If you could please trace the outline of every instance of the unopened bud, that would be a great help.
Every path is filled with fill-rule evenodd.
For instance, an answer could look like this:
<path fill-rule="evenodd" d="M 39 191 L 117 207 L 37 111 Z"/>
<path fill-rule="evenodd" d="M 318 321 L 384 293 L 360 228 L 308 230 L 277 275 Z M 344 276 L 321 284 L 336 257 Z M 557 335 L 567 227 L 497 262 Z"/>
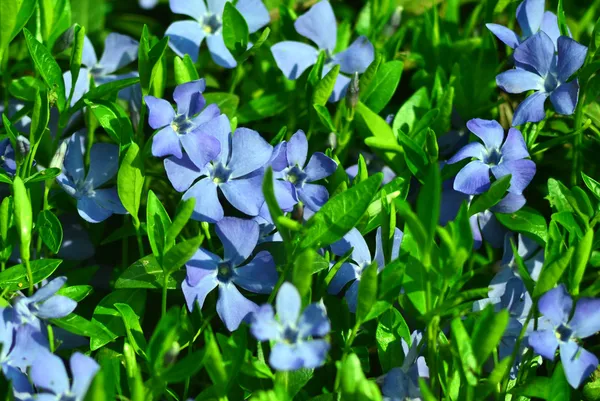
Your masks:
<path fill-rule="evenodd" d="M 345 99 L 346 105 L 350 109 L 355 109 L 359 101 L 359 91 L 360 93 L 359 85 L 360 81 L 359 80 L 358 72 L 355 72 L 352 78 L 348 87 Z"/>
<path fill-rule="evenodd" d="M 299 203 L 295 205 L 292 212 L 292 216 L 293 220 L 297 221 L 301 223 L 302 223 L 303 219 L 304 211 L 304 206 L 301 204 Z"/>
<path fill-rule="evenodd" d="M 21 135 L 20 134 L 17 138 L 16 145 L 19 153 L 24 157 L 29 153 L 30 149 L 30 144 L 29 140 L 25 137 Z"/>
<path fill-rule="evenodd" d="M 63 140 L 57 150 L 50 163 L 49 168 L 57 168 L 62 169 L 67 149 L 67 141 Z"/>
<path fill-rule="evenodd" d="M 173 364 L 176 360 L 181 348 L 178 342 L 174 342 L 166 353 L 165 353 L 163 361 L 165 366 L 169 366 Z"/>

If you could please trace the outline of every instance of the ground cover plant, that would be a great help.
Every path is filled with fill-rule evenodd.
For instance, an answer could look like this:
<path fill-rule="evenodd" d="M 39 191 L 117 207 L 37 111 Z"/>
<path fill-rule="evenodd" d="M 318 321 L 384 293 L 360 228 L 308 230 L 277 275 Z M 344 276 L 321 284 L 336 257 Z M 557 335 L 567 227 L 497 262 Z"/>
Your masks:
<path fill-rule="evenodd" d="M 1 0 L 0 17 L 0 400 L 137 401 L 151 400 L 356 401 L 600 400 L 600 229 L 600 25 L 598 0 L 455 0 L 433 1 L 401 0 Z"/>

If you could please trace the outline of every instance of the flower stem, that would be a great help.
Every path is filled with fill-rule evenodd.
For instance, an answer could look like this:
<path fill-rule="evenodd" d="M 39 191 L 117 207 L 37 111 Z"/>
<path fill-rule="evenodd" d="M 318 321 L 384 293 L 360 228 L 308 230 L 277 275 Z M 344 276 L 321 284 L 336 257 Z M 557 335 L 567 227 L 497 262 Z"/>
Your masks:
<path fill-rule="evenodd" d="M 163 279 L 162 294 L 162 308 L 161 306 L 162 315 L 163 317 L 166 313 L 167 307 L 167 296 L 168 286 L 169 274 L 165 272 L 164 275 Z"/>
<path fill-rule="evenodd" d="M 31 268 L 30 263 L 28 258 L 26 258 L 25 257 L 24 262 L 26 268 L 29 285 L 29 296 L 33 295 L 33 277 Z"/>

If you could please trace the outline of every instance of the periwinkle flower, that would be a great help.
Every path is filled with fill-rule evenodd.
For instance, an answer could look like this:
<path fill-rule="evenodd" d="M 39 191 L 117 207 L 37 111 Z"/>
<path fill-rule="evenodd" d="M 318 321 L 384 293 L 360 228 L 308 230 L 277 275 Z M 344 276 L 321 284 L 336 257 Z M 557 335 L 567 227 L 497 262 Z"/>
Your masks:
<path fill-rule="evenodd" d="M 417 400 L 421 400 L 421 393 L 419 385 L 419 378 L 425 379 L 429 379 L 429 370 L 425 358 L 419 355 L 420 346 L 422 341 L 423 334 L 416 331 L 411 334 L 411 343 L 410 347 L 404 339 L 400 339 L 404 354 L 404 360 L 402 366 L 393 368 L 385 375 L 377 380 L 381 384 L 383 399 L 385 401 L 394 401 Z"/>
<path fill-rule="evenodd" d="M 295 287 L 291 283 L 285 282 L 280 288 L 276 298 L 277 320 L 273 307 L 269 304 L 262 305 L 251 317 L 251 332 L 258 341 L 274 341 L 268 363 L 275 369 L 281 371 L 288 371 L 303 368 L 315 368 L 320 366 L 324 363 L 330 346 L 328 342 L 320 337 L 326 336 L 331 329 L 324 305 L 320 303 L 314 303 L 307 306 L 301 314 L 302 303 L 300 295 Z"/>
<path fill-rule="evenodd" d="M 139 4 L 141 8 L 146 10 L 153 9 L 158 4 L 159 0 L 139 0 Z"/>
<path fill-rule="evenodd" d="M 545 32 L 551 39 L 555 46 L 560 33 L 557 16 L 553 13 L 549 11 L 545 11 L 545 0 L 525 0 L 517 8 L 516 16 L 522 32 L 520 36 L 516 33 L 508 28 L 501 25 L 489 23 L 485 26 L 499 39 L 511 48 L 515 49 L 524 41 L 540 31 Z"/>
<path fill-rule="evenodd" d="M 529 122 L 539 122 L 545 118 L 545 102 L 549 97 L 557 114 L 570 115 L 574 113 L 578 100 L 579 88 L 578 79 L 567 81 L 574 73 L 580 69 L 586 58 L 587 48 L 569 37 L 560 36 L 557 41 L 557 54 L 551 38 L 544 32 L 538 32 L 520 45 L 514 52 L 514 58 L 517 63 L 517 68 L 503 72 L 496 77 L 496 81 L 499 87 L 509 93 L 523 93 L 531 90 L 535 92 L 527 97 L 517 108 L 514 113 L 512 125 L 516 126 Z"/>
<path fill-rule="evenodd" d="M 182 147 L 189 153 L 194 151 L 193 147 L 198 145 L 192 136 L 196 135 L 198 128 L 203 124 L 218 116 L 221 112 L 216 104 L 207 105 L 202 93 L 206 87 L 204 78 L 194 81 L 188 82 L 178 86 L 174 90 L 173 97 L 177 106 L 176 112 L 168 101 L 151 96 L 146 96 L 145 101 L 149 109 L 148 123 L 154 129 L 160 130 L 153 136 L 152 154 L 157 157 L 163 157 L 172 155 L 178 158 L 182 158 Z"/>
<path fill-rule="evenodd" d="M 170 8 L 173 13 L 187 15 L 195 20 L 177 21 L 170 25 L 164 34 L 170 38 L 169 44 L 175 53 L 182 57 L 187 53 L 195 63 L 197 61 L 200 46 L 205 37 L 213 61 L 220 66 L 227 68 L 235 68 L 237 63 L 233 56 L 227 48 L 222 34 L 224 5 L 231 0 L 207 0 L 208 8 L 203 0 L 170 0 Z M 269 23 L 270 19 L 269 13 L 261 0 L 239 0 L 236 5 L 237 10 L 241 13 L 248 25 L 249 33 L 253 33 Z"/>
<path fill-rule="evenodd" d="M 271 162 L 274 172 L 274 178 L 290 183 L 282 187 L 282 191 L 287 190 L 294 200 L 293 204 L 300 200 L 310 209 L 317 211 L 329 200 L 329 193 L 324 186 L 313 183 L 333 174 L 337 168 L 337 163 L 323 153 L 319 152 L 314 153 L 307 164 L 308 144 L 306 136 L 303 131 L 299 130 L 287 142 L 283 142 L 277 146 L 277 156 Z M 286 208 L 280 200 L 280 206 L 285 210 Z M 277 181 L 276 184 L 282 185 Z"/>
<path fill-rule="evenodd" d="M 62 318 L 70 314 L 77 307 L 77 302 L 63 295 L 56 294 L 67 281 L 66 277 L 59 277 L 52 280 L 40 288 L 31 296 L 18 298 L 14 304 L 14 313 L 17 324 L 30 324 L 39 327 L 38 320 Z"/>
<path fill-rule="evenodd" d="M 71 136 L 68 140 L 68 148 L 65 157 L 62 172 L 57 178 L 57 180 L 65 192 L 77 200 L 77 207 L 80 217 L 91 223 L 100 223 L 115 213 L 120 214 L 126 214 L 127 212 L 119 199 L 116 187 L 101 189 L 100 187 L 117 174 L 119 158 L 117 145 L 98 142 L 92 146 L 90 153 L 90 162 L 89 171 L 85 175 L 83 156 L 85 136 L 81 131 Z"/>
<path fill-rule="evenodd" d="M 17 167 L 14 150 L 9 138 L 0 141 L 0 166 L 8 175 L 13 176 L 16 174 L 16 169 Z"/>
<path fill-rule="evenodd" d="M 379 273 L 385 266 L 382 239 L 382 231 L 379 227 L 376 234 L 376 246 L 375 257 L 372 259 L 369 249 L 364 239 L 359 231 L 354 227 L 339 241 L 331 245 L 331 249 L 334 254 L 340 256 L 345 255 L 352 247 L 352 252 L 348 261 L 343 263 L 329 284 L 328 291 L 331 294 L 338 294 L 348 282 L 354 281 L 347 290 L 345 296 L 350 311 L 354 313 L 356 311 L 359 283 L 363 272 L 374 260 L 377 265 Z M 392 261 L 398 257 L 403 236 L 403 232 L 395 227 L 391 256 Z"/>
<path fill-rule="evenodd" d="M 82 57 L 82 67 L 75 85 L 74 93 L 71 103 L 72 106 L 86 93 L 90 90 L 90 77 L 98 85 L 117 80 L 137 76 L 137 73 L 133 73 L 118 75 L 113 74 L 137 59 L 139 43 L 135 40 L 128 36 L 116 33 L 110 33 L 106 38 L 103 53 L 99 61 L 91 41 L 85 36 Z M 67 96 L 69 95 L 72 84 L 72 76 L 70 71 L 66 71 L 63 75 Z"/>
<path fill-rule="evenodd" d="M 250 257 L 257 244 L 259 235 L 259 228 L 257 222 L 231 217 L 226 217 L 215 224 L 216 232 L 224 247 L 224 257 L 222 258 L 202 248 L 186 263 L 187 276 L 181 285 L 189 310 L 193 310 L 195 304 L 202 308 L 206 297 L 214 288 L 219 287 L 219 295 L 216 308 L 219 316 L 229 331 L 234 331 L 247 316 L 258 309 L 257 305 L 242 295 L 236 286 L 239 286 L 254 293 L 268 294 L 272 291 L 278 278 L 274 261 L 270 253 L 266 251 L 260 251 L 251 260 L 244 264 Z"/>
<path fill-rule="evenodd" d="M 358 38 L 344 51 L 334 54 L 337 40 L 337 24 L 334 13 L 329 1 L 322 0 L 295 21 L 294 26 L 297 32 L 317 45 L 318 49 L 301 42 L 291 41 L 283 41 L 270 47 L 278 67 L 288 79 L 295 80 L 308 68 L 316 63 L 320 51 L 324 51 L 326 56 L 323 74 L 327 73 L 336 65 L 340 65 L 340 71 L 346 74 L 363 73 L 374 59 L 374 47 L 366 37 L 362 36 Z M 344 96 L 351 79 L 339 73 L 332 95 L 329 100 L 336 103 Z"/>
<path fill-rule="evenodd" d="M 488 190 L 491 184 L 490 177 L 490 171 L 497 180 L 507 175 L 512 175 L 509 190 L 509 196 L 502 201 L 502 209 L 515 211 L 524 205 L 523 191 L 531 181 L 536 171 L 536 167 L 533 161 L 526 159 L 529 155 L 526 144 L 520 131 L 514 128 L 510 129 L 505 140 L 504 130 L 498 122 L 493 120 L 473 119 L 467 122 L 468 129 L 483 141 L 484 145 L 478 142 L 470 143 L 458 151 L 447 163 L 452 164 L 462 160 L 476 158 L 459 171 L 454 181 L 453 188 L 458 191 L 470 195 L 481 194 Z"/>
<path fill-rule="evenodd" d="M 222 115 L 198 127 L 198 134 L 191 137 L 197 144 L 187 148 L 182 158 L 170 157 L 163 161 L 167 175 L 175 190 L 185 192 L 183 199 L 196 198 L 193 218 L 200 221 L 217 222 L 223 218 L 225 212 L 219 200 L 217 188 L 221 191 L 230 204 L 240 211 L 250 216 L 256 216 L 264 202 L 264 197 L 262 193 L 263 167 L 270 159 L 273 149 L 257 132 L 246 128 L 237 128 L 232 135 L 230 122 L 226 115 Z M 204 177 L 195 183 L 193 182 L 200 177 Z"/>
<path fill-rule="evenodd" d="M 578 341 L 591 336 L 600 330 L 600 299 L 586 298 L 579 298 L 572 316 L 569 320 L 573 306 L 573 300 L 567 292 L 563 284 L 545 293 L 539 300 L 538 308 L 544 318 L 548 320 L 548 324 L 529 334 L 528 345 L 533 348 L 536 353 L 549 360 L 554 360 L 557 348 L 560 349 L 560 356 L 567 380 L 573 388 L 578 388 L 581 384 L 597 367 L 599 362 L 596 356 L 582 347 Z"/>
<path fill-rule="evenodd" d="M 70 368 L 73 378 L 71 385 L 64 362 L 57 356 L 47 351 L 40 354 L 31 368 L 31 378 L 33 383 L 40 392 L 32 399 L 48 401 L 83 401 L 94 377 L 100 368 L 97 362 L 93 359 L 85 355 L 78 352 L 74 353 L 70 358 Z"/>

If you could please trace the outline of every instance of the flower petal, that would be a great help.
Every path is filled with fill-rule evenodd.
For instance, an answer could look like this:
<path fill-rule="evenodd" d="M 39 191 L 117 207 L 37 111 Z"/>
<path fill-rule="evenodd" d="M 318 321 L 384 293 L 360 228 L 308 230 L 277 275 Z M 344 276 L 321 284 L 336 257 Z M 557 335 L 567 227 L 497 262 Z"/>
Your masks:
<path fill-rule="evenodd" d="M 560 352 L 561 360 L 564 366 L 564 372 L 568 382 L 574 388 L 578 388 L 582 383 L 586 379 L 595 371 L 599 363 L 598 358 L 593 354 L 583 348 L 573 341 L 560 343 Z"/>
<path fill-rule="evenodd" d="M 478 160 L 474 160 L 469 163 L 458 172 L 453 185 L 454 190 L 467 194 L 472 195 L 480 194 L 486 191 L 490 185 L 489 168 L 490 167 Z"/>
<path fill-rule="evenodd" d="M 322 179 L 331 175 L 336 171 L 337 167 L 337 163 L 332 159 L 327 156 L 321 152 L 315 152 L 311 157 L 308 163 L 304 169 L 304 171 L 307 175 L 307 182 L 313 182 Z"/>
<path fill-rule="evenodd" d="M 220 141 L 213 136 L 198 131 L 194 131 L 186 134 L 179 138 L 190 160 L 196 165 L 198 169 L 203 170 L 209 162 L 217 159 L 221 151 Z"/>
<path fill-rule="evenodd" d="M 517 194 L 509 192 L 498 203 L 488 210 L 497 213 L 513 213 L 521 209 L 526 203 L 525 197 L 521 194 Z"/>
<path fill-rule="evenodd" d="M 379 267 L 379 270 L 384 269 L 385 265 L 382 241 L 382 230 L 379 226 L 376 233 L 376 247 L 374 259 Z M 401 244 L 403 236 L 403 232 L 398 228 L 394 228 L 394 234 L 392 247 L 391 254 L 391 260 L 394 260 L 398 258 Z"/>
<path fill-rule="evenodd" d="M 556 48 L 557 46 L 557 40 L 561 35 L 558 23 L 557 16 L 553 12 L 547 11 L 544 14 L 540 30 L 544 31 L 551 39 Z"/>
<path fill-rule="evenodd" d="M 152 139 L 152 154 L 156 157 L 174 156 L 177 158 L 182 158 L 182 153 L 180 139 L 178 135 L 169 124 L 155 134 Z"/>
<path fill-rule="evenodd" d="M 261 0 L 238 0 L 236 7 L 248 24 L 249 33 L 253 33 L 265 26 L 270 22 L 270 16 L 267 9 Z"/>
<path fill-rule="evenodd" d="M 334 254 L 338 256 L 342 256 L 352 248 L 351 259 L 361 265 L 371 263 L 371 254 L 365 240 L 360 232 L 356 228 L 352 228 L 348 233 L 344 235 L 342 239 L 331 245 L 331 249 Z"/>
<path fill-rule="evenodd" d="M 170 0 L 169 3 L 171 11 L 176 14 L 181 14 L 189 16 L 193 18 L 197 21 L 200 21 L 201 19 L 207 12 L 204 0 Z"/>
<path fill-rule="evenodd" d="M 199 127 L 218 117 L 221 113 L 221 112 L 217 104 L 209 104 L 195 117 L 192 118 L 191 121 L 195 127 Z"/>
<path fill-rule="evenodd" d="M 494 214 L 489 211 L 485 211 L 476 215 L 478 226 L 481 230 L 481 234 L 484 239 L 494 248 L 502 248 L 503 244 L 503 241 L 507 231 L 500 223 L 494 215 Z M 476 233 L 474 233 L 474 238 L 477 242 Z"/>
<path fill-rule="evenodd" d="M 89 170 L 85 181 L 90 184 L 94 188 L 98 188 L 116 175 L 119 167 L 119 150 L 117 145 L 106 143 L 97 143 L 92 146 L 90 153 L 90 161 Z"/>
<path fill-rule="evenodd" d="M 546 76 L 549 72 L 551 68 L 554 55 L 554 44 L 548 35 L 541 31 L 526 40 L 519 46 L 516 49 L 514 53 L 514 57 L 517 62 L 531 67 L 541 76 Z"/>
<path fill-rule="evenodd" d="M 517 108 L 514 113 L 513 118 L 512 126 L 518 126 L 528 122 L 539 122 L 545 118 L 545 113 L 544 104 L 549 94 L 542 92 L 535 92 L 524 100 Z"/>
<path fill-rule="evenodd" d="M 282 41 L 272 46 L 271 51 L 275 60 L 277 65 L 287 79 L 294 80 L 301 76 L 303 72 L 317 61 L 318 56 L 318 52 L 314 47 L 300 42 L 290 41 Z"/>
<path fill-rule="evenodd" d="M 483 160 L 485 154 L 487 153 L 485 147 L 481 143 L 477 142 L 471 142 L 462 148 L 453 156 L 448 160 L 448 164 L 453 164 L 462 160 L 469 158 L 476 158 L 480 160 Z"/>
<path fill-rule="evenodd" d="M 51 391 L 56 394 L 64 394 L 70 391 L 69 380 L 66 369 L 61 359 L 48 351 L 39 354 L 31 368 L 31 372 L 30 376 L 36 387 Z"/>
<path fill-rule="evenodd" d="M 298 322 L 298 330 L 300 336 L 305 338 L 309 337 L 322 337 L 328 334 L 331 329 L 331 325 L 326 313 L 325 306 L 321 303 L 311 303 L 303 312 Z"/>
<path fill-rule="evenodd" d="M 574 332 L 577 338 L 586 338 L 600 331 L 600 299 L 586 298 L 580 298 L 576 304 L 574 313 L 569 325 Z"/>
<path fill-rule="evenodd" d="M 183 196 L 182 200 L 186 200 L 190 198 L 195 198 L 195 203 L 194 212 L 192 218 L 199 221 L 216 222 L 222 219 L 224 215 L 224 212 L 219 200 L 217 193 L 217 186 L 210 178 L 206 177 L 194 184 Z"/>
<path fill-rule="evenodd" d="M 517 19 L 523 33 L 523 36 L 528 37 L 536 33 L 540 28 L 542 22 L 545 6 L 545 0 L 525 0 L 517 7 Z"/>
<path fill-rule="evenodd" d="M 213 60 L 216 64 L 225 68 L 232 68 L 236 67 L 237 63 L 233 56 L 227 48 L 222 35 L 210 35 L 206 37 L 207 44 Z"/>
<path fill-rule="evenodd" d="M 295 287 L 289 282 L 283 282 L 276 297 L 276 308 L 277 314 L 281 323 L 284 327 L 295 327 L 299 318 L 302 305 L 302 301 L 299 293 Z"/>
<path fill-rule="evenodd" d="M 45 301 L 53 296 L 66 284 L 67 278 L 63 276 L 55 278 L 35 292 L 32 296 L 28 297 L 28 301 L 34 303 Z"/>
<path fill-rule="evenodd" d="M 177 113 L 183 115 L 191 117 L 199 113 L 204 107 L 206 102 L 202 94 L 206 87 L 205 79 L 198 79 L 198 80 L 187 82 L 177 86 L 174 91 L 173 98 L 177 106 Z"/>
<path fill-rule="evenodd" d="M 85 68 L 81 68 L 76 82 L 75 83 L 75 87 L 70 105 L 73 106 L 78 101 L 89 91 L 90 87 L 90 74 L 89 70 Z M 72 75 L 70 71 L 68 71 L 63 74 L 63 79 L 65 86 L 65 94 L 69 95 L 72 87 Z"/>
<path fill-rule="evenodd" d="M 502 159 L 504 161 L 509 161 L 527 158 L 529 155 L 526 145 L 521 132 L 514 128 L 510 128 L 506 139 L 501 149 Z"/>
<path fill-rule="evenodd" d="M 221 150 L 218 159 L 214 159 L 222 164 L 226 165 L 229 160 L 231 149 L 231 126 L 228 118 L 224 113 L 200 126 L 197 131 L 204 134 L 212 135 L 219 140 Z"/>
<path fill-rule="evenodd" d="M 222 260 L 219 256 L 203 248 L 199 248 L 195 253 L 192 258 L 185 263 L 187 275 L 186 276 L 186 280 L 190 286 L 194 287 L 195 286 L 208 276 L 216 276 L 218 267 Z"/>
<path fill-rule="evenodd" d="M 486 26 L 497 38 L 510 47 L 514 49 L 519 45 L 519 38 L 517 34 L 513 31 L 504 26 L 492 23 L 488 23 Z"/>
<path fill-rule="evenodd" d="M 184 154 L 180 159 L 172 156 L 164 159 L 164 166 L 167 176 L 173 187 L 176 191 L 181 192 L 186 191 L 193 183 L 196 179 L 204 175 L 203 171 L 196 166 L 190 159 L 188 155 Z"/>
<path fill-rule="evenodd" d="M 68 315 L 75 310 L 77 306 L 77 302 L 67 297 L 59 295 L 54 295 L 40 305 L 38 305 L 38 310 L 36 314 L 39 318 L 46 319 L 53 319 L 62 318 Z"/>
<path fill-rule="evenodd" d="M 238 328 L 242 321 L 258 310 L 258 306 L 253 302 L 243 296 L 234 284 L 231 283 L 219 285 L 219 296 L 216 308 L 219 316 L 229 331 L 234 331 Z"/>
<path fill-rule="evenodd" d="M 301 168 L 303 168 L 306 162 L 308 151 L 308 142 L 305 134 L 302 130 L 298 130 L 290 139 L 287 143 L 286 150 L 286 155 L 288 163 L 288 166 L 298 166 Z"/>
<path fill-rule="evenodd" d="M 276 198 L 280 208 L 285 211 L 289 210 L 298 202 L 296 189 L 293 184 L 287 181 L 283 181 L 274 179 L 274 190 Z"/>
<path fill-rule="evenodd" d="M 356 271 L 358 268 L 355 264 L 346 262 L 341 265 L 339 269 L 334 276 L 330 283 L 328 287 L 328 294 L 338 294 L 343 288 L 347 283 L 358 278 Z"/>
<path fill-rule="evenodd" d="M 264 201 L 264 196 L 262 192 L 263 173 L 260 170 L 243 178 L 231 180 L 220 185 L 221 190 L 230 204 L 240 211 L 250 216 L 257 216 Z"/>
<path fill-rule="evenodd" d="M 77 208 L 80 216 L 85 220 L 91 223 L 97 223 L 101 222 L 105 220 L 113 214 L 113 212 L 100 206 L 93 198 L 87 197 L 81 197 L 77 202 Z"/>
<path fill-rule="evenodd" d="M 266 304 L 259 307 L 257 311 L 252 314 L 251 321 L 251 332 L 256 339 L 260 341 L 277 340 L 281 337 L 281 325 L 275 320 L 273 307 L 269 304 Z"/>
<path fill-rule="evenodd" d="M 341 74 L 340 73 L 337 77 L 332 94 L 328 100 L 328 102 L 333 103 L 337 102 L 345 96 L 348 87 L 350 83 L 351 79 Z M 326 74 L 330 69 L 324 67 L 324 74 Z"/>
<path fill-rule="evenodd" d="M 506 175 L 511 174 L 511 184 L 508 191 L 520 195 L 522 193 L 532 180 L 536 172 L 536 165 L 532 160 L 524 159 L 517 160 L 503 161 L 498 165 L 491 167 L 491 171 L 498 180 Z"/>
<path fill-rule="evenodd" d="M 337 24 L 333 10 L 329 2 L 324 0 L 319 2 L 313 6 L 304 14 L 297 18 L 294 24 L 296 31 L 301 35 L 311 40 L 321 49 L 326 49 L 333 53 L 335 48 L 337 39 Z"/>
<path fill-rule="evenodd" d="M 538 306 L 539 311 L 547 318 L 551 321 L 554 326 L 557 327 L 568 322 L 568 319 L 572 309 L 573 305 L 572 299 L 566 290 L 564 285 L 562 284 L 557 287 L 552 289 L 547 292 L 539 299 Z"/>
<path fill-rule="evenodd" d="M 196 304 L 197 303 L 200 309 L 202 309 L 206 296 L 218 286 L 218 282 L 215 274 L 208 274 L 194 286 L 191 285 L 186 278 L 181 285 L 186 302 L 189 311 L 193 311 Z"/>
<path fill-rule="evenodd" d="M 500 148 L 504 139 L 504 130 L 498 122 L 494 120 L 487 120 L 476 118 L 468 121 L 466 125 L 469 130 L 483 141 L 488 150 L 496 148 Z"/>
<path fill-rule="evenodd" d="M 97 362 L 93 359 L 81 353 L 77 352 L 70 357 L 70 365 L 73 376 L 73 383 L 71 391 L 78 399 L 84 399 L 90 385 L 94 377 L 100 368 Z"/>
<path fill-rule="evenodd" d="M 311 340 L 298 344 L 296 352 L 299 357 L 303 360 L 303 367 L 308 369 L 320 367 L 325 361 L 330 345 L 327 341 L 323 340 Z"/>
<path fill-rule="evenodd" d="M 550 99 L 557 113 L 565 115 L 572 115 L 574 112 L 578 102 L 579 88 L 578 80 L 576 79 L 572 81 L 561 85 L 552 92 L 550 96 Z"/>
<path fill-rule="evenodd" d="M 316 212 L 327 202 L 329 198 L 329 194 L 327 190 L 324 186 L 313 184 L 306 183 L 297 191 L 299 199 L 310 209 Z"/>
<path fill-rule="evenodd" d="M 258 225 L 255 221 L 232 217 L 225 217 L 216 224 L 215 228 L 216 232 L 224 247 L 224 260 L 231 261 L 233 266 L 237 266 L 249 257 L 257 244 L 259 235 L 259 229 Z"/>
<path fill-rule="evenodd" d="M 82 52 L 82 65 L 83 65 L 91 69 L 91 68 L 95 67 L 98 62 L 95 50 L 92 43 L 88 37 L 84 35 L 84 42 Z"/>
<path fill-rule="evenodd" d="M 237 285 L 251 292 L 262 294 L 270 294 L 273 290 L 278 279 L 278 275 L 273 257 L 268 251 L 260 251 L 248 264 L 235 269 L 235 275 L 232 280 Z"/>
<path fill-rule="evenodd" d="M 345 294 L 345 298 L 350 312 L 355 313 L 356 311 L 358 294 L 359 284 L 360 282 L 361 281 L 357 280 L 352 283 L 348 289 Z"/>
<path fill-rule="evenodd" d="M 149 113 L 148 120 L 148 124 L 154 129 L 158 129 L 167 126 L 172 122 L 175 117 L 175 112 L 172 106 L 168 101 L 151 96 L 145 96 L 144 100 L 148 107 Z"/>
<path fill-rule="evenodd" d="M 303 361 L 298 354 L 296 344 L 290 344 L 282 342 L 278 342 L 272 347 L 269 359 L 269 363 L 271 367 L 279 371 L 288 371 L 297 370 L 303 367 Z"/>
<path fill-rule="evenodd" d="M 241 177 L 253 172 L 262 167 L 268 162 L 272 154 L 273 148 L 269 143 L 265 141 L 259 133 L 253 130 L 245 128 L 237 128 L 232 139 L 232 145 L 231 158 L 227 166 L 231 171 L 231 178 L 233 179 Z"/>
<path fill-rule="evenodd" d="M 99 66 L 95 67 L 101 69 L 100 75 L 105 75 L 110 74 L 124 67 L 137 59 L 139 43 L 129 36 L 116 33 L 110 33 L 106 38 L 104 51 L 99 62 Z"/>
<path fill-rule="evenodd" d="M 114 213 L 121 214 L 127 214 L 127 210 L 123 206 L 117 192 L 117 187 L 112 187 L 114 188 L 98 189 L 95 190 L 95 194 L 93 198 L 98 205 Z"/>
<path fill-rule="evenodd" d="M 68 145 L 63 164 L 64 169 L 72 181 L 82 181 L 85 177 L 85 172 L 83 158 L 84 147 L 83 149 L 85 139 L 84 132 L 80 131 L 72 135 L 68 140 Z"/>
<path fill-rule="evenodd" d="M 583 66 L 587 53 L 587 47 L 580 44 L 576 41 L 566 36 L 562 36 L 557 39 L 558 58 L 557 63 L 558 78 L 559 82 L 564 83 L 578 70 Z"/>
<path fill-rule="evenodd" d="M 374 59 L 374 48 L 371 42 L 364 36 L 360 36 L 344 51 L 333 56 L 333 62 L 340 65 L 340 71 L 347 74 L 354 74 L 355 72 L 362 73 L 364 72 Z"/>
<path fill-rule="evenodd" d="M 165 35 L 169 37 L 169 45 L 176 54 L 181 57 L 188 54 L 194 63 L 197 62 L 199 50 L 202 41 L 206 35 L 200 24 L 195 21 L 176 21 L 167 28 Z M 199 4 L 202 0 L 194 1 L 194 2 Z"/>
<path fill-rule="evenodd" d="M 213 14 L 222 15 L 224 10 L 225 3 L 232 0 L 207 0 L 208 6 L 208 10 Z"/>
<path fill-rule="evenodd" d="M 499 87 L 506 92 L 511 93 L 520 93 L 532 90 L 544 90 L 544 79 L 539 75 L 529 71 L 519 68 L 508 70 L 500 74 L 496 78 L 496 82 Z"/>
<path fill-rule="evenodd" d="M 539 330 L 533 332 L 529 334 L 527 341 L 529 346 L 538 354 L 549 360 L 554 360 L 556 351 L 559 345 L 558 341 L 554 332 L 550 330 Z"/>

